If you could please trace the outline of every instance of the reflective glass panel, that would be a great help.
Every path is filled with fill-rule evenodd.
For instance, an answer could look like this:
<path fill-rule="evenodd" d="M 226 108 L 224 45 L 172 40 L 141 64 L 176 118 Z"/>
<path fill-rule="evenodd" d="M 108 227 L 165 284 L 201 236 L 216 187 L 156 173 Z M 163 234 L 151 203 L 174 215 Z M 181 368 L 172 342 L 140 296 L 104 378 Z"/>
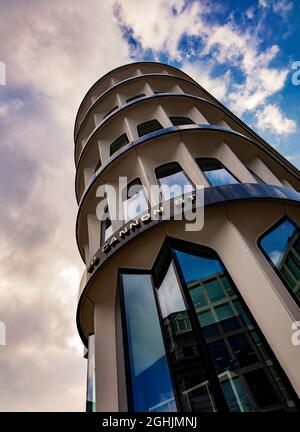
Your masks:
<path fill-rule="evenodd" d="M 126 325 L 129 356 L 131 385 L 134 411 L 156 412 L 159 411 L 176 411 L 176 407 L 173 390 L 159 321 L 151 279 L 150 275 L 123 274 L 122 279 Z"/>
<path fill-rule="evenodd" d="M 127 186 L 127 189 L 123 193 L 123 214 L 125 223 L 135 218 L 144 212 L 148 210 L 148 202 L 146 194 L 142 185 L 139 179 L 136 179 Z"/>
<path fill-rule="evenodd" d="M 265 254 L 282 277 L 288 289 L 290 290 L 296 301 L 300 302 L 300 257 L 299 244 L 300 230 L 290 219 L 286 219 L 276 226 L 260 239 L 259 244 Z"/>
<path fill-rule="evenodd" d="M 169 353 L 173 375 L 182 411 L 188 411 L 203 412 L 216 410 L 214 399 L 211 392 L 209 379 L 205 365 L 193 330 L 191 324 L 189 315 L 184 302 L 180 287 L 174 268 L 173 263 L 171 262 L 163 279 L 157 288 L 157 295 L 163 323 L 165 336 Z"/>
<path fill-rule="evenodd" d="M 238 291 L 232 282 L 219 259 L 214 253 L 203 249 L 203 254 L 195 255 L 177 250 L 175 251 L 183 277 L 192 301 L 211 356 L 212 361 L 230 411 L 283 411 L 295 410 L 295 403 L 284 382 L 282 370 L 277 365 L 273 354 L 267 345 L 262 339 L 255 323 L 246 306 L 242 306 Z M 202 295 L 207 302 L 194 301 L 199 298 L 193 291 L 202 287 Z"/>
<path fill-rule="evenodd" d="M 207 178 L 209 183 L 213 186 L 218 186 L 230 184 L 235 184 L 240 182 L 216 159 L 197 159 L 197 162 L 201 170 Z"/>
<path fill-rule="evenodd" d="M 174 197 L 188 193 L 193 191 L 194 189 L 191 183 L 186 175 L 178 163 L 170 163 L 170 164 L 159 167 L 156 170 L 156 175 L 161 188 L 161 190 L 164 200 L 168 200 Z"/>

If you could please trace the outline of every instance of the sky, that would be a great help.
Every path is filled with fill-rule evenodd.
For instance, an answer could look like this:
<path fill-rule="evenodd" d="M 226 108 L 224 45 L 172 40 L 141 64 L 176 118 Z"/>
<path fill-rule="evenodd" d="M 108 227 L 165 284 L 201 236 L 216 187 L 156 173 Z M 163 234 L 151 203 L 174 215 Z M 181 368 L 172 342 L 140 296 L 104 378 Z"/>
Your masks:
<path fill-rule="evenodd" d="M 78 284 L 84 268 L 75 243 L 75 224 L 77 208 L 74 189 L 73 129 L 76 112 L 85 93 L 98 78 L 113 68 L 133 61 L 156 60 L 180 67 L 247 123 L 296 166 L 300 168 L 299 142 L 300 138 L 300 87 L 292 84 L 293 62 L 300 61 L 300 2 L 290 0 L 196 0 L 85 0 L 0 0 L 0 60 L 6 65 L 6 85 L 0 85 L 0 201 L 0 319 L 6 326 L 6 346 L 0 346 L 0 411 L 80 411 L 85 409 L 86 367 L 75 323 Z"/>

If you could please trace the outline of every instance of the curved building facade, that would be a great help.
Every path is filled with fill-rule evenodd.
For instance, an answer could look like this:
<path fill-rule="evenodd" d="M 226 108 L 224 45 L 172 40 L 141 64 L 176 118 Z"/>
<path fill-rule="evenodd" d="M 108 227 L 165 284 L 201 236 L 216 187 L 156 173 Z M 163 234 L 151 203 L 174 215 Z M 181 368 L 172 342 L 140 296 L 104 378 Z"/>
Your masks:
<path fill-rule="evenodd" d="M 97 81 L 85 96 L 77 114 L 75 132 L 76 195 L 79 207 L 76 225 L 76 235 L 79 252 L 86 265 L 79 289 L 77 324 L 88 358 L 87 410 L 106 411 L 169 411 L 204 412 L 299 411 L 300 379 L 300 346 L 295 336 L 300 320 L 300 176 L 298 170 L 190 77 L 176 68 L 161 63 L 141 62 L 117 68 Z M 187 217 L 198 212 L 203 218 L 198 229 L 187 229 Z M 183 215 L 187 201 L 191 209 Z M 166 208 L 171 209 L 169 217 L 164 217 Z M 182 195 L 172 186 L 181 187 Z"/>

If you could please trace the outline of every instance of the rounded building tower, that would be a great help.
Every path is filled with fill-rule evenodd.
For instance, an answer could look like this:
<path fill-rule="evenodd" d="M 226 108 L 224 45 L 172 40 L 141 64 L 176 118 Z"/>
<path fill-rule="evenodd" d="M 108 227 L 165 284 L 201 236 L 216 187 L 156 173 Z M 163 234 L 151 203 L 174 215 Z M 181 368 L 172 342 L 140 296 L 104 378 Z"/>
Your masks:
<path fill-rule="evenodd" d="M 149 62 L 139 62 L 120 67 L 107 74 L 94 84 L 84 98 L 77 115 L 75 126 L 76 195 L 79 206 L 76 229 L 78 247 L 86 268 L 80 285 L 77 315 L 78 330 L 85 346 L 88 363 L 87 409 L 99 411 L 191 411 L 195 412 L 262 411 L 299 411 L 300 379 L 300 340 L 298 328 L 300 320 L 300 193 L 300 175 L 296 168 L 184 72 L 165 64 Z M 203 217 L 197 227 L 188 228 L 187 217 L 194 214 Z M 167 208 L 171 208 L 169 217 L 164 217 Z M 184 214 L 187 201 L 191 209 Z"/>

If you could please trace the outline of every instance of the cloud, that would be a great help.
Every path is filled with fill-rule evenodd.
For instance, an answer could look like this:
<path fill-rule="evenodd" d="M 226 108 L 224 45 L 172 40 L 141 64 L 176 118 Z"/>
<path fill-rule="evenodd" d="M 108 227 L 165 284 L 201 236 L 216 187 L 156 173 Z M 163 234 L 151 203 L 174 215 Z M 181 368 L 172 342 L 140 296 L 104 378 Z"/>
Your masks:
<path fill-rule="evenodd" d="M 277 0 L 279 1 L 275 1 L 272 5 L 273 11 L 278 14 L 284 19 L 287 19 L 288 16 L 291 11 L 292 11 L 293 7 L 294 7 L 292 2 L 288 0 Z"/>
<path fill-rule="evenodd" d="M 182 59 L 182 55 L 178 49 L 179 41 L 183 34 L 201 36 L 204 32 L 201 17 L 203 13 L 208 13 L 211 8 L 209 3 L 205 1 L 197 2 L 190 2 L 186 4 L 181 0 L 174 0 L 170 3 L 163 0 L 153 0 L 150 2 L 142 2 L 138 0 L 117 0 L 115 3 L 115 13 L 119 23 L 127 26 L 133 29 L 134 36 L 140 43 L 143 50 L 150 49 L 153 51 L 163 51 L 167 52 L 170 59 L 177 60 Z"/>
<path fill-rule="evenodd" d="M 192 71 L 194 76 L 198 76 L 201 84 L 215 90 L 214 95 L 222 98 L 226 95 L 225 102 L 239 115 L 255 110 L 267 102 L 268 98 L 283 89 L 289 72 L 287 68 L 273 66 L 274 62 L 279 54 L 279 47 L 275 44 L 262 50 L 259 30 L 264 31 L 263 18 L 253 26 L 243 28 L 230 19 L 223 23 L 212 19 L 216 6 L 211 2 L 187 2 L 184 7 L 176 1 L 168 2 L 161 0 L 155 0 L 150 3 L 133 0 L 116 1 L 117 8 L 116 18 L 120 26 L 126 27 L 138 46 L 135 55 L 140 57 L 150 50 L 155 59 L 163 52 L 170 61 L 180 62 L 186 71 Z M 254 13 L 253 7 L 249 12 L 252 17 Z M 222 69 L 222 76 L 218 71 L 218 67 Z M 262 2 L 261 6 L 266 6 L 266 2 Z M 211 14 L 210 22 L 207 18 Z M 175 7 L 176 14 L 172 13 Z"/>
<path fill-rule="evenodd" d="M 297 126 L 294 120 L 287 118 L 276 105 L 270 104 L 265 106 L 260 110 L 256 114 L 257 127 L 262 131 L 269 130 L 279 135 L 288 135 L 294 133 L 296 130 Z"/>
<path fill-rule="evenodd" d="M 7 346 L 0 346 L 1 411 L 72 411 L 85 410 L 86 366 L 75 322 L 79 276 L 84 269 L 76 246 L 74 230 L 77 208 L 74 192 L 73 127 L 76 111 L 83 96 L 92 83 L 109 70 L 128 61 L 128 47 L 115 24 L 111 2 L 89 1 L 89 7 L 79 1 L 12 0 L 1 5 L 1 18 L 0 37 L 3 42 L 1 57 L 7 68 L 7 85 L 0 88 L 1 153 L 0 166 L 1 225 L 0 234 L 0 320 L 5 322 L 7 330 Z"/>
<path fill-rule="evenodd" d="M 182 70 L 188 74 L 203 87 L 208 91 L 215 97 L 220 100 L 226 100 L 230 79 L 230 71 L 227 71 L 222 78 L 216 78 L 212 77 L 212 70 L 213 66 L 211 64 L 202 62 L 203 63 L 192 63 L 184 62 L 182 65 Z"/>

